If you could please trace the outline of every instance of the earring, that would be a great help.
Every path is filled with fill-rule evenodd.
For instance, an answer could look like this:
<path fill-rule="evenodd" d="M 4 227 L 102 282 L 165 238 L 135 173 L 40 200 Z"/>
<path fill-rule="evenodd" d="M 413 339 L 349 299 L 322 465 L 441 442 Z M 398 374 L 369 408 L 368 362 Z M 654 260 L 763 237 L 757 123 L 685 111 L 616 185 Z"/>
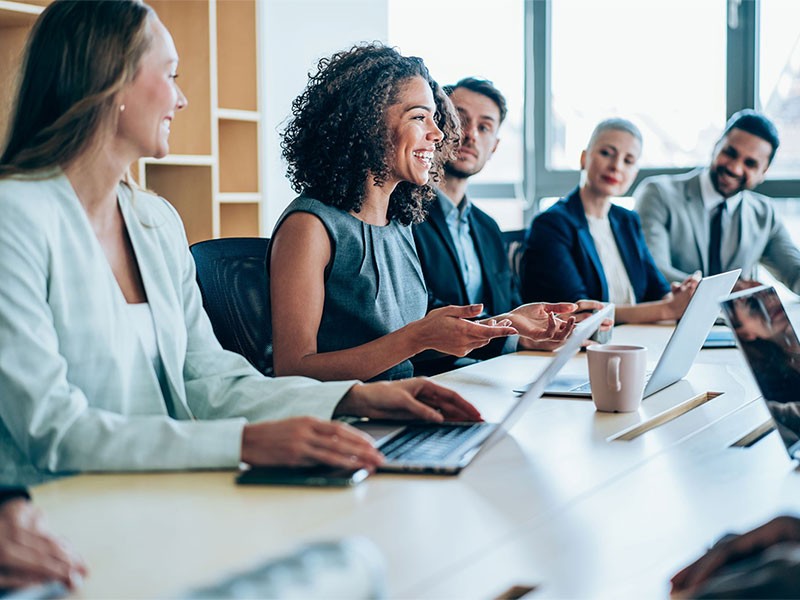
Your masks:
<path fill-rule="evenodd" d="M 119 108 L 120 112 L 124 112 L 125 108 L 125 104 L 121 104 Z"/>

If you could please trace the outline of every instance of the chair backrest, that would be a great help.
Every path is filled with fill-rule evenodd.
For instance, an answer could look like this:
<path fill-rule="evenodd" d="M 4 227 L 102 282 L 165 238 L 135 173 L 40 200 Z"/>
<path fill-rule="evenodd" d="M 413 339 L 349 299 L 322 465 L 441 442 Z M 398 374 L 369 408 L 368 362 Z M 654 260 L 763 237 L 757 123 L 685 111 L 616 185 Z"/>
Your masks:
<path fill-rule="evenodd" d="M 517 289 L 521 289 L 521 262 L 525 247 L 525 238 L 527 230 L 523 229 L 519 230 L 513 230 L 500 232 L 505 247 L 512 274 L 516 283 Z"/>
<path fill-rule="evenodd" d="M 215 335 L 224 348 L 241 354 L 263 374 L 273 376 L 271 317 L 266 257 L 269 238 L 222 238 L 199 242 L 192 245 L 190 249 L 196 264 L 198 281 L 205 309 L 210 319 Z"/>

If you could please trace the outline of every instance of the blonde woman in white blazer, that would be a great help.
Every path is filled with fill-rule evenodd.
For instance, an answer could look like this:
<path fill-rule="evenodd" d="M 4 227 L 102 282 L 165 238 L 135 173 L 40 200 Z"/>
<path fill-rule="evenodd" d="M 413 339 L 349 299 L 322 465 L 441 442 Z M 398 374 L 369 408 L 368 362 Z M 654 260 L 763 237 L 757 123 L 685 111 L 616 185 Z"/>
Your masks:
<path fill-rule="evenodd" d="M 342 414 L 466 420 L 479 418 L 477 411 L 457 394 L 420 378 L 389 384 L 361 385 L 354 381 L 324 383 L 300 377 L 269 379 L 258 374 L 244 358 L 220 348 L 203 309 L 182 224 L 175 210 L 163 199 L 124 183 L 127 166 L 142 156 L 166 156 L 170 122 L 187 102 L 176 82 L 177 54 L 169 33 L 149 7 L 133 0 L 90 2 L 57 0 L 44 11 L 32 32 L 8 140 L 0 160 L 0 483 L 29 484 L 66 472 L 236 467 L 238 463 L 299 465 L 320 463 L 375 468 L 383 459 L 367 439 L 351 427 L 328 420 Z"/>

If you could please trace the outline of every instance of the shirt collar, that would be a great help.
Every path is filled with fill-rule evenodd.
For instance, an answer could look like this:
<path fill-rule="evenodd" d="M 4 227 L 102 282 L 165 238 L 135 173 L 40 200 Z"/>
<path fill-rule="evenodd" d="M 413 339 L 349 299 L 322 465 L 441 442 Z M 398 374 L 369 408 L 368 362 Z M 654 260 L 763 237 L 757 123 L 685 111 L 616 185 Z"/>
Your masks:
<path fill-rule="evenodd" d="M 442 191 L 438 199 L 443 212 L 445 216 L 446 221 L 453 222 L 459 220 L 465 223 L 468 218 L 472 205 L 466 194 L 458 205 L 454 204 Z"/>
<path fill-rule="evenodd" d="M 705 168 L 701 174 L 700 179 L 700 187 L 701 197 L 706 211 L 710 212 L 726 199 L 716 191 L 711 181 L 710 172 L 710 168 Z M 727 210 L 729 213 L 733 212 L 740 202 L 743 194 L 740 192 L 727 199 Z"/>

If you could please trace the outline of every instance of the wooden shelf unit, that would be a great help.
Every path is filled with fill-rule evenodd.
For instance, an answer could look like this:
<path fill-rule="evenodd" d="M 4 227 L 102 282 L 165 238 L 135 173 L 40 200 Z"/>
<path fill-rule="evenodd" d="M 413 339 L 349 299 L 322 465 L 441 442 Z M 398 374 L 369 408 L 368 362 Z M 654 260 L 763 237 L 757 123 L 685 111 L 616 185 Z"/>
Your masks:
<path fill-rule="evenodd" d="M 41 3 L 33 2 L 14 2 L 6 0 L 0 0 L 0 143 L 4 148 L 10 114 L 17 88 L 17 80 L 25 44 L 30 31 L 38 16 L 43 10 Z"/>
<path fill-rule="evenodd" d="M 162 159 L 143 158 L 133 165 L 133 174 L 142 185 L 162 195 L 176 207 L 184 221 L 190 243 L 219 236 L 261 235 L 262 190 L 258 80 L 257 0 L 148 0 L 149 4 L 172 34 L 180 57 L 178 82 L 190 102 L 173 120 L 170 138 L 170 154 Z M 23 2 L 0 0 L 0 139 L 4 139 L 25 43 L 33 23 L 50 0 L 31 0 Z"/>
<path fill-rule="evenodd" d="M 175 116 L 170 137 L 170 155 L 161 160 L 143 159 L 139 163 L 140 182 L 174 204 L 184 220 L 190 243 L 214 237 L 265 235 L 261 230 L 260 115 L 258 109 L 257 0 L 151 0 L 150 4 L 173 35 L 180 57 L 178 82 L 189 100 L 188 107 Z"/>

